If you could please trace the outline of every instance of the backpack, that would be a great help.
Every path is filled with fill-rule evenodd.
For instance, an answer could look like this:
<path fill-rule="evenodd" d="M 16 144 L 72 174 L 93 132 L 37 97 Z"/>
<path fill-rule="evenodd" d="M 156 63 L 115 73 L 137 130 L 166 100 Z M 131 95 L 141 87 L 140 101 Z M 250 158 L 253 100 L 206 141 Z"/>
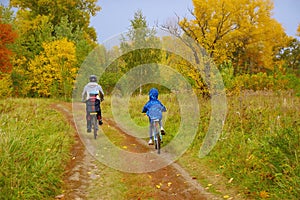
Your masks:
<path fill-rule="evenodd" d="M 100 101 L 97 97 L 97 95 L 90 95 L 90 97 L 86 102 L 86 111 L 89 112 L 99 112 L 100 110 Z"/>

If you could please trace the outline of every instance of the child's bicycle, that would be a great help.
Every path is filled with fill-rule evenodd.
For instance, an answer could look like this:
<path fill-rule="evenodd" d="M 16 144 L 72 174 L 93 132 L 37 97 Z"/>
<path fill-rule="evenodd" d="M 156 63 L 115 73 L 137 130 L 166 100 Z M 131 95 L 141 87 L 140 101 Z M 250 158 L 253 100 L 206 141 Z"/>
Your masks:
<path fill-rule="evenodd" d="M 162 141 L 162 135 L 160 130 L 160 126 L 159 119 L 155 119 L 150 123 L 153 123 L 153 130 L 152 128 L 154 140 L 155 149 L 157 149 L 157 153 L 160 154 L 161 145 Z"/>

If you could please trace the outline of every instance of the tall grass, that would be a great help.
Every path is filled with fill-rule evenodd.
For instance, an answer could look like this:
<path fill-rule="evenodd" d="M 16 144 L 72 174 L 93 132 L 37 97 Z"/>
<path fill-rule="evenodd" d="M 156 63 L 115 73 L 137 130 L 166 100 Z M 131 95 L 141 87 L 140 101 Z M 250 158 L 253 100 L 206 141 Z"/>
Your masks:
<path fill-rule="evenodd" d="M 199 125 L 199 131 L 190 147 L 184 156 L 179 159 L 180 163 L 185 165 L 186 169 L 195 175 L 202 173 L 202 168 L 195 167 L 191 170 L 190 166 L 205 165 L 213 172 L 224 176 L 228 180 L 232 179 L 229 186 L 227 182 L 222 183 L 227 187 L 233 187 L 237 188 L 239 193 L 246 198 L 258 199 L 262 198 L 281 199 L 300 199 L 300 167 L 299 163 L 300 147 L 300 97 L 271 94 L 256 94 L 231 97 L 228 98 L 228 113 L 221 137 L 212 151 L 203 159 L 198 158 L 199 149 L 202 144 L 207 129 L 209 124 L 211 108 L 210 100 L 200 99 L 201 121 Z M 180 121 L 177 102 L 172 95 L 161 95 L 160 100 L 165 103 L 169 113 L 165 122 L 165 127 L 167 131 L 166 142 L 170 141 L 176 132 Z M 140 111 L 141 107 L 147 98 L 136 97 L 131 99 L 131 106 L 129 110 L 132 116 L 137 123 L 143 124 L 147 123 L 136 110 Z"/>
<path fill-rule="evenodd" d="M 69 152 L 72 141 L 71 128 L 61 114 L 48 106 L 54 101 L 35 99 L 7 99 L 0 101 L 0 111 L 1 115 L 0 120 L 1 127 L 0 132 L 0 199 L 52 199 L 55 195 L 59 194 L 62 183 L 62 177 L 66 160 L 69 159 Z"/>
<path fill-rule="evenodd" d="M 229 105 L 227 119 L 221 137 L 212 152 L 202 161 L 229 179 L 233 178 L 235 186 L 239 186 L 243 195 L 247 198 L 252 198 L 256 199 L 269 197 L 273 199 L 300 199 L 300 181 L 299 177 L 300 171 L 299 161 L 300 147 L 300 100 L 298 97 L 286 96 L 279 96 L 272 94 L 266 95 L 254 95 L 235 97 L 231 97 L 227 100 Z M 196 155 L 197 147 L 201 145 L 202 137 L 205 133 L 204 129 L 199 132 L 199 136 L 194 142 L 190 152 Z M 209 110 L 203 111 L 202 118 L 209 116 Z M 203 124 L 204 128 L 209 124 Z"/>

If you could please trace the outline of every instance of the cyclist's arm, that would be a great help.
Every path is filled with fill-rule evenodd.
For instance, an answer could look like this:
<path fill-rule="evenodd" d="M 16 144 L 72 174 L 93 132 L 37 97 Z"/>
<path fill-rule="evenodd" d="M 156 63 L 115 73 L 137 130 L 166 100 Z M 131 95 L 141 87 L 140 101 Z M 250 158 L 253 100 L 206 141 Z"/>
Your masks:
<path fill-rule="evenodd" d="M 104 99 L 104 95 L 99 89 L 99 93 L 100 101 L 103 101 Z"/>
<path fill-rule="evenodd" d="M 165 106 L 160 102 L 160 103 L 162 107 L 161 111 L 164 112 L 168 111 L 167 110 Z"/>
<path fill-rule="evenodd" d="M 84 87 L 84 89 L 82 93 L 82 102 L 85 101 L 86 97 L 86 92 L 87 94 L 86 87 Z"/>
<path fill-rule="evenodd" d="M 99 84 L 99 96 L 101 101 L 105 100 L 104 99 L 104 93 L 102 88 Z"/>
<path fill-rule="evenodd" d="M 148 110 L 147 104 L 143 107 L 142 112 L 142 113 L 146 113 Z"/>

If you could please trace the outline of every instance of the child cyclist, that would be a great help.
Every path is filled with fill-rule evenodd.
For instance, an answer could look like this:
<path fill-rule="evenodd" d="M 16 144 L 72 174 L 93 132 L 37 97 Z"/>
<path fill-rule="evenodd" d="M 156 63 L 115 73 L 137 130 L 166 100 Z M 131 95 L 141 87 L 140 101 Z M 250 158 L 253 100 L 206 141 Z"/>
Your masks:
<path fill-rule="evenodd" d="M 148 143 L 149 145 L 153 145 L 153 139 L 152 141 L 153 134 L 152 136 L 153 130 L 153 125 L 152 120 L 157 119 L 159 119 L 159 121 L 161 129 L 161 134 L 164 135 L 165 133 L 164 129 L 163 128 L 161 120 L 162 120 L 162 112 L 166 112 L 166 108 L 158 99 L 159 92 L 158 91 L 156 88 L 152 88 L 149 92 L 149 101 L 145 104 L 143 108 L 142 113 L 146 113 L 149 118 L 150 125 L 149 128 L 149 135 L 150 139 Z"/>

